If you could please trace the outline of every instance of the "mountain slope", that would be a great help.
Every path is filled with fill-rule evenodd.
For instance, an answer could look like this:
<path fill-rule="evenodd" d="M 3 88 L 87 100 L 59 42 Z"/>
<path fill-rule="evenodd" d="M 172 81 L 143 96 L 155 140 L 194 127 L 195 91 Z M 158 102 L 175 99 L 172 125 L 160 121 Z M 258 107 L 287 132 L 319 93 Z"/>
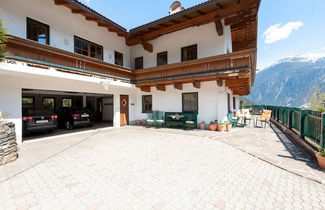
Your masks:
<path fill-rule="evenodd" d="M 323 93 L 325 90 L 325 54 L 308 54 L 304 55 L 301 55 L 284 59 L 263 70 L 258 72 L 256 76 L 256 81 L 251 94 L 247 98 L 258 104 L 263 104 L 287 106 L 301 106 L 309 102 L 308 101 L 311 93 L 318 85 Z"/>

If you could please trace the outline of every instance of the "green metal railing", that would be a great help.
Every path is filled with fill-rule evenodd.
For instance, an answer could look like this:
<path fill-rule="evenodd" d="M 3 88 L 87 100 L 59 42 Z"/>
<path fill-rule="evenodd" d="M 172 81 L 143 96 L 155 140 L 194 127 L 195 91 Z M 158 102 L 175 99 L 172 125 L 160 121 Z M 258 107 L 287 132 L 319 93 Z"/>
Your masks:
<path fill-rule="evenodd" d="M 292 107 L 274 106 L 266 105 L 249 105 L 242 108 L 252 108 L 254 113 L 262 111 L 264 109 L 271 110 L 272 113 L 271 117 L 284 125 L 295 132 L 300 135 L 300 137 L 316 149 L 321 150 L 325 150 L 325 114 L 317 111 L 303 109 Z"/>

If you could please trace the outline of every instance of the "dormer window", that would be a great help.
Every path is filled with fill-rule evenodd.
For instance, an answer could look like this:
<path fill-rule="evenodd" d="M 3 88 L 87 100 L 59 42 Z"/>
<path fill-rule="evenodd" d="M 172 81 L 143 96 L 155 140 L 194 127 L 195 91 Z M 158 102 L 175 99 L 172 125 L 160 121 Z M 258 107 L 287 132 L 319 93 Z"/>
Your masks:
<path fill-rule="evenodd" d="M 30 18 L 27 18 L 27 39 L 33 40 L 40 43 L 49 45 L 49 26 L 43 23 L 37 21 Z"/>

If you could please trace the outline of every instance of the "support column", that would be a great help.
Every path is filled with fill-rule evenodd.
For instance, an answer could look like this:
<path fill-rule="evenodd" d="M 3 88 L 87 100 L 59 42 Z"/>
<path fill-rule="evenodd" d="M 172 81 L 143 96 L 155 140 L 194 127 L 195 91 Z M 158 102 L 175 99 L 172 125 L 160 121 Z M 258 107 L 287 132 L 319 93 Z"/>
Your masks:
<path fill-rule="evenodd" d="M 22 89 L 14 82 L 14 78 L 12 77 L 7 77 L 9 78 L 4 77 L 0 78 L 0 111 L 3 113 L 7 113 L 8 115 L 5 119 L 6 121 L 13 122 L 15 125 L 15 129 L 17 141 L 18 145 L 22 143 L 22 104 L 21 100 L 22 96 Z"/>
<path fill-rule="evenodd" d="M 86 108 L 87 107 L 87 103 L 86 96 L 87 95 L 83 94 L 83 108 Z"/>
<path fill-rule="evenodd" d="M 218 87 L 217 100 L 218 105 L 217 109 L 218 117 L 218 123 L 221 123 L 227 120 L 227 108 L 228 110 L 227 101 L 227 91 L 223 81 L 223 85 L 222 87 Z"/>
<path fill-rule="evenodd" d="M 114 110 L 113 113 L 114 111 L 113 126 L 116 127 L 120 127 L 120 95 L 118 94 L 114 94 L 113 97 Z"/>

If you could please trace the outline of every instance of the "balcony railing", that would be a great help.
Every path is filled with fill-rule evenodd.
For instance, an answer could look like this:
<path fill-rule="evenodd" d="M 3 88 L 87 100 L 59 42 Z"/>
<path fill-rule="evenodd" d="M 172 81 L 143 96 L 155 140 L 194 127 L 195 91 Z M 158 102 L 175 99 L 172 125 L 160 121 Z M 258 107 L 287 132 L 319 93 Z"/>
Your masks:
<path fill-rule="evenodd" d="M 255 76 L 255 63 L 256 49 L 250 49 L 232 53 L 209 57 L 183 62 L 172 64 L 149 68 L 134 71 L 134 80 L 138 87 L 147 87 L 160 85 L 169 85 L 177 83 L 187 83 L 204 81 L 221 80 L 225 80 L 227 86 L 235 92 L 235 94 L 244 95 L 248 94 L 249 92 Z"/>
<path fill-rule="evenodd" d="M 260 110 L 265 109 L 272 110 L 272 118 L 279 122 L 299 135 L 303 139 L 312 147 L 316 150 L 325 149 L 325 114 L 318 111 L 309 110 L 292 107 L 275 106 L 263 105 L 252 105 L 250 106 L 245 106 L 256 110 Z"/>
<path fill-rule="evenodd" d="M 37 42 L 13 36 L 9 36 L 11 37 L 7 41 L 7 50 L 10 52 L 8 56 L 5 56 L 9 59 L 17 60 L 29 63 L 29 64 L 34 65 L 45 67 L 52 67 L 58 70 L 63 71 L 67 71 L 72 73 L 109 78 L 119 80 L 127 82 L 131 82 L 133 78 L 132 70 L 119 66 L 108 63 L 100 60 L 63 50 L 47 45 L 41 44 Z"/>

